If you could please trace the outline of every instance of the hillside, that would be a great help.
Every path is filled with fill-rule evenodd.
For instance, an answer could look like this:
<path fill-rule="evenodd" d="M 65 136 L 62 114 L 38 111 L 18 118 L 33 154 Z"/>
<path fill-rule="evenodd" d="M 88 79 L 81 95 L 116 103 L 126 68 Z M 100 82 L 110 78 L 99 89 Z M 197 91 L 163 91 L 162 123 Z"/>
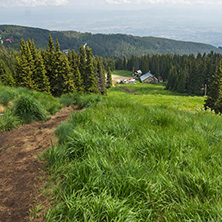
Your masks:
<path fill-rule="evenodd" d="M 203 97 L 193 97 L 166 91 L 161 84 L 138 84 L 140 83 L 114 87 L 109 90 L 108 96 L 102 98 L 101 102 L 95 106 L 73 114 L 68 122 L 59 126 L 55 133 L 58 137 L 58 144 L 46 152 L 46 158 L 49 162 L 50 172 L 54 181 L 54 199 L 53 206 L 46 213 L 45 221 L 142 221 L 204 221 L 208 220 L 215 221 L 221 221 L 222 216 L 221 170 L 221 132 L 222 122 L 221 117 L 202 110 Z"/>
<path fill-rule="evenodd" d="M 41 106 L 53 116 L 49 120 L 34 122 L 0 134 L 0 152 L 1 164 L 0 191 L 1 195 L 0 208 L 0 215 L 1 221 L 47 221 L 120 221 L 222 221 L 222 185 L 221 174 L 222 156 L 221 149 L 222 145 L 221 136 L 222 120 L 220 115 L 216 115 L 212 112 L 203 110 L 204 97 L 190 96 L 165 90 L 164 84 L 144 84 L 139 82 L 135 84 L 116 85 L 108 90 L 108 96 L 67 94 L 59 98 L 22 88 L 0 86 L 0 104 L 4 108 L 3 113 L 0 117 L 0 127 L 2 122 L 10 124 L 17 119 L 24 123 L 24 112 L 28 118 L 42 110 L 37 107 Z M 22 115 L 17 116 L 17 101 L 24 97 L 30 101 L 22 106 Z M 60 103 L 67 106 L 55 114 L 61 107 Z M 38 104 L 34 109 L 30 109 L 30 105 Z"/>
<path fill-rule="evenodd" d="M 47 46 L 49 33 L 51 33 L 54 40 L 58 38 L 62 49 L 73 49 L 78 50 L 80 45 L 86 43 L 92 48 L 94 54 L 105 57 L 112 56 L 116 57 L 121 56 L 139 55 L 146 54 L 176 54 L 197 54 L 198 52 L 203 53 L 205 52 L 208 53 L 212 51 L 220 53 L 222 52 L 222 50 L 210 45 L 206 44 L 190 42 L 178 41 L 168 39 L 152 37 L 141 37 L 122 34 L 100 34 L 82 33 L 74 31 L 51 31 L 43 29 L 37 28 L 26 27 L 9 25 L 0 25 L 0 35 L 4 41 L 9 38 L 14 40 L 12 43 L 4 42 L 4 45 L 11 48 L 18 49 L 20 44 L 20 39 L 28 40 L 29 37 L 34 40 L 38 48 L 44 48 Z"/>

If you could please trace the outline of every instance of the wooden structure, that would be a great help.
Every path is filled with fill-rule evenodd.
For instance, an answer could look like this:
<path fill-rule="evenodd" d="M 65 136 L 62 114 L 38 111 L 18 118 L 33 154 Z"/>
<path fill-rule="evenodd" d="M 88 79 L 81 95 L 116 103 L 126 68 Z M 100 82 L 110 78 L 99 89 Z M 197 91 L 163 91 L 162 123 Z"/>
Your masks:
<path fill-rule="evenodd" d="M 158 82 L 158 79 L 152 74 L 151 74 L 150 70 L 149 72 L 145 74 L 140 77 L 140 82 L 143 83 L 153 83 Z"/>

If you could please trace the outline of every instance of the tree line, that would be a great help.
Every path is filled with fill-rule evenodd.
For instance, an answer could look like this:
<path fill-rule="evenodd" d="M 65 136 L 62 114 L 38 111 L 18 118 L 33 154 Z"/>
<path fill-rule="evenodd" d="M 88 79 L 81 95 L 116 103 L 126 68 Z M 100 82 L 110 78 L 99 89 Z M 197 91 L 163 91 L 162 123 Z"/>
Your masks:
<path fill-rule="evenodd" d="M 115 61 L 115 65 L 116 69 L 122 69 L 129 70 L 133 71 L 139 69 L 144 73 L 148 72 L 150 70 L 156 77 L 161 76 L 165 82 L 167 81 L 166 89 L 179 92 L 185 92 L 189 94 L 198 95 L 203 95 L 203 89 L 206 83 L 209 87 L 213 80 L 213 76 L 221 58 L 221 54 L 211 52 L 210 54 L 205 54 L 201 55 L 200 53 L 196 56 L 192 55 L 170 55 L 172 54 L 164 55 L 159 55 L 159 54 L 151 56 L 150 55 L 136 56 L 117 58 Z"/>
<path fill-rule="evenodd" d="M 136 55 L 138 56 L 147 54 L 151 55 L 160 54 L 181 54 L 179 55 L 188 54 L 194 54 L 207 52 L 208 53 L 212 51 L 220 53 L 222 52 L 222 50 L 210 45 L 200 43 L 177 41 L 168 39 L 152 37 L 141 37 L 129 35 L 121 34 L 102 34 L 82 33 L 74 31 L 51 31 L 43 29 L 37 28 L 26 27 L 11 25 L 0 25 L 0 34 L 2 37 L 2 39 L 11 38 L 14 40 L 12 44 L 8 43 L 4 43 L 7 48 L 13 48 L 18 50 L 20 45 L 20 41 L 21 37 L 27 41 L 29 37 L 34 40 L 37 48 L 46 48 L 48 41 L 48 37 L 50 33 L 54 39 L 59 39 L 61 45 L 61 49 L 73 49 L 78 52 L 79 46 L 87 42 L 90 46 L 94 54 L 100 56 L 107 58 L 111 56 L 117 57 L 124 56 L 128 57 L 132 55 Z"/>
<path fill-rule="evenodd" d="M 132 56 L 128 58 L 124 57 L 120 57 L 115 60 L 115 68 L 121 70 L 129 70 L 133 71 L 140 69 L 144 74 L 150 70 L 156 77 L 161 76 L 166 83 L 166 89 L 182 93 L 187 93 L 191 95 L 204 95 L 206 86 L 207 86 L 208 95 L 205 101 L 204 105 L 205 109 L 210 109 L 218 113 L 222 114 L 222 56 L 221 54 L 210 52 L 212 53 L 200 55 L 200 53 L 196 56 L 192 55 L 159 55 L 159 54 L 151 56 L 150 55 L 136 56 Z"/>
<path fill-rule="evenodd" d="M 93 56 L 91 48 L 89 47 L 80 46 L 79 52 L 77 53 L 73 50 L 68 52 L 66 56 L 60 49 L 59 41 L 57 40 L 55 46 L 51 34 L 49 36 L 48 46 L 46 50 L 38 50 L 35 45 L 34 41 L 28 40 L 26 43 L 22 38 L 19 53 L 15 51 L 10 53 L 5 50 L 1 50 L 0 57 L 0 83 L 4 85 L 25 87 L 34 90 L 48 93 L 54 96 L 60 96 L 63 94 L 75 92 L 82 93 L 95 93 L 106 94 L 106 88 L 110 87 L 112 83 L 110 72 L 105 79 L 105 70 L 104 63 L 106 67 L 109 71 L 109 66 L 110 62 L 100 57 Z M 10 64 L 6 61 L 9 59 L 11 61 Z"/>

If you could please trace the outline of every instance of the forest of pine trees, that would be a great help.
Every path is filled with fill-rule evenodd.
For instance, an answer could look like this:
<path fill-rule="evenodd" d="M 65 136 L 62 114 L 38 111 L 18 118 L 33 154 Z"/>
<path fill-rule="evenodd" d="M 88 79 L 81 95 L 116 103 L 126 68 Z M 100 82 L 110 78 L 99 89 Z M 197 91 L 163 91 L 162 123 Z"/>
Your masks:
<path fill-rule="evenodd" d="M 140 69 L 144 74 L 150 70 L 156 77 L 161 76 L 166 83 L 166 89 L 182 93 L 187 93 L 191 95 L 205 95 L 206 92 L 208 95 L 204 105 L 205 109 L 210 109 L 217 113 L 222 114 L 222 55 L 220 54 L 211 52 L 210 54 L 206 54 L 194 56 L 193 54 L 180 56 L 181 55 L 152 55 L 154 56 L 145 55 L 137 57 L 135 56 L 119 58 L 115 59 L 115 67 L 120 70 L 123 69 L 132 71 Z"/>
<path fill-rule="evenodd" d="M 71 51 L 66 56 L 60 49 L 60 45 L 58 39 L 55 44 L 52 38 L 49 34 L 48 46 L 46 50 L 38 50 L 35 45 L 34 41 L 29 40 L 26 42 L 21 39 L 20 48 L 20 52 L 6 49 L 3 47 L 0 48 L 0 84 L 10 86 L 19 86 L 47 93 L 58 97 L 62 95 L 75 92 L 82 93 L 95 93 L 106 94 L 106 89 L 112 86 L 111 73 L 114 69 L 135 71 L 141 69 L 144 74 L 150 70 L 156 77 L 161 76 L 166 83 L 166 89 L 182 93 L 187 93 L 191 95 L 204 95 L 204 89 L 207 85 L 207 92 L 208 96 L 205 103 L 205 109 L 210 109 L 215 111 L 215 113 L 222 113 L 222 55 L 217 53 L 192 55 L 172 55 L 172 54 L 132 56 L 128 58 L 124 57 L 114 59 L 113 57 L 105 58 L 93 56 L 91 48 L 80 46 L 79 52 Z M 104 76 L 107 70 L 107 78 Z"/>
<path fill-rule="evenodd" d="M 139 56 L 141 57 L 132 56 L 128 58 L 117 58 L 115 62 L 116 69 L 124 69 L 133 71 L 140 69 L 144 74 L 150 70 L 156 77 L 161 76 L 163 80 L 167 82 L 166 89 L 183 93 L 185 92 L 189 94 L 196 95 L 204 95 L 203 87 L 204 89 L 205 84 L 209 87 L 213 80 L 213 76 L 220 61 L 222 57 L 221 54 L 212 53 L 208 54 L 209 55 L 203 54 L 204 55 L 198 54 L 197 56 L 191 55 L 182 55 L 184 56 L 176 55 L 155 55 L 151 56 L 147 55 Z"/>
<path fill-rule="evenodd" d="M 222 114 L 222 61 L 220 61 L 218 66 L 217 66 L 215 74 L 212 77 L 213 79 L 209 89 L 208 97 L 207 98 L 204 105 L 205 109 L 209 109 L 208 108 L 212 110 L 216 113 L 218 114 L 218 113 Z"/>
<path fill-rule="evenodd" d="M 89 47 L 85 48 L 81 45 L 78 54 L 73 50 L 66 55 L 61 51 L 58 39 L 55 44 L 50 34 L 49 39 L 47 50 L 37 50 L 34 41 L 29 40 L 26 42 L 21 39 L 20 51 L 19 53 L 15 51 L 10 53 L 2 48 L 0 52 L 0 84 L 11 86 L 19 86 L 47 93 L 57 97 L 66 94 L 75 92 L 82 93 L 95 93 L 106 94 L 106 84 L 104 63 L 104 59 L 93 56 L 92 51 Z M 10 64 L 6 64 L 8 60 L 10 60 Z M 111 59 L 114 63 L 114 59 Z"/>

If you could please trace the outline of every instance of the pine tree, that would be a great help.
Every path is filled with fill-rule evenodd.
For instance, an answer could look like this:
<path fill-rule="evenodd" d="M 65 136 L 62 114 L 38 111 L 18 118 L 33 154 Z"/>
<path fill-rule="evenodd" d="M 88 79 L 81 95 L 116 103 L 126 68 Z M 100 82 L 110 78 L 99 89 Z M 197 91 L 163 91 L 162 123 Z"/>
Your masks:
<path fill-rule="evenodd" d="M 112 74 L 110 68 L 108 68 L 107 78 L 106 87 L 109 88 L 112 86 Z"/>
<path fill-rule="evenodd" d="M 76 88 L 77 92 L 81 93 L 84 92 L 83 80 L 81 74 L 79 70 L 78 63 L 78 59 L 77 55 L 73 49 L 71 52 L 69 50 L 68 59 L 70 64 L 71 72 L 73 73 L 74 83 L 74 84 Z"/>
<path fill-rule="evenodd" d="M 61 78 L 62 84 L 62 93 L 63 93 L 67 94 L 72 93 L 76 90 L 74 82 L 74 77 L 72 72 L 71 71 L 68 60 L 66 56 L 62 56 L 61 61 L 62 61 L 61 68 L 62 68 L 60 74 L 59 72 L 59 76 L 58 80 L 60 80 Z"/>
<path fill-rule="evenodd" d="M 25 42 L 22 38 L 21 40 L 20 51 L 20 57 L 17 57 L 16 62 L 16 84 L 19 86 L 27 87 L 28 88 L 33 89 L 34 82 L 33 81 L 33 77 L 34 63 L 29 46 L 28 47 L 28 43 L 27 46 Z"/>
<path fill-rule="evenodd" d="M 97 66 L 98 82 L 98 87 L 99 91 L 101 94 L 105 94 L 107 93 L 106 89 L 105 76 L 104 67 L 101 61 L 98 60 L 97 62 Z"/>
<path fill-rule="evenodd" d="M 84 90 L 85 93 L 87 91 L 86 87 L 87 83 L 86 66 L 86 62 L 87 60 L 85 48 L 82 46 L 80 46 L 79 53 L 79 70 L 81 74 L 83 82 Z"/>
<path fill-rule="evenodd" d="M 73 73 L 72 74 L 68 59 L 60 50 L 60 46 L 58 41 L 57 39 L 56 46 L 55 57 L 54 64 L 54 68 L 53 87 L 52 92 L 54 96 L 60 96 L 64 93 L 71 93 L 75 91 L 77 89 L 75 89 Z"/>
<path fill-rule="evenodd" d="M 85 88 L 86 92 L 91 93 L 98 93 L 99 91 L 97 85 L 97 81 L 95 73 L 95 68 L 93 64 L 93 58 L 92 51 L 88 46 L 86 50 L 87 59 L 86 64 L 85 75 L 86 75 L 84 80 L 85 86 Z"/>
<path fill-rule="evenodd" d="M 172 66 L 169 72 L 169 73 L 168 81 L 166 87 L 167 90 L 171 90 L 175 89 L 176 85 L 176 81 L 177 77 L 178 73 L 177 75 L 177 70 L 176 66 Z"/>
<path fill-rule="evenodd" d="M 37 55 L 37 52 L 34 41 L 29 38 L 27 45 L 29 47 L 33 60 L 35 60 Z"/>
<path fill-rule="evenodd" d="M 45 92 L 49 94 L 50 94 L 50 83 L 48 77 L 46 76 L 46 72 L 44 62 L 42 57 L 40 53 L 39 53 L 35 55 L 35 69 L 33 73 L 34 85 L 34 89 L 41 92 Z"/>
<path fill-rule="evenodd" d="M 208 96 L 206 100 L 204 105 L 205 109 L 211 108 L 210 109 L 215 111 L 215 113 L 222 113 L 222 62 L 221 60 L 219 64 L 217 67 L 215 74 L 213 75 L 213 79 L 212 83 L 209 88 Z"/>
<path fill-rule="evenodd" d="M 47 49 L 43 55 L 44 62 L 46 71 L 46 74 L 49 79 L 51 91 L 53 95 L 53 91 L 56 79 L 55 66 L 55 49 L 53 40 L 50 34 L 49 35 L 48 47 Z"/>
<path fill-rule="evenodd" d="M 108 57 L 107 60 L 107 65 L 111 70 L 112 72 L 115 68 L 115 62 L 113 57 Z"/>
<path fill-rule="evenodd" d="M 21 56 L 24 55 L 26 55 L 27 51 L 26 48 L 26 44 L 24 40 L 25 39 L 21 39 L 20 44 L 20 52 Z"/>
<path fill-rule="evenodd" d="M 4 85 L 9 86 L 13 86 L 15 85 L 15 81 L 10 70 L 7 66 L 5 62 L 1 59 L 0 62 L 0 82 Z"/>
<path fill-rule="evenodd" d="M 186 90 L 186 68 L 185 68 L 181 70 L 180 70 L 177 81 L 175 88 L 176 91 L 182 93 L 184 93 Z"/>
<path fill-rule="evenodd" d="M 34 81 L 33 83 L 32 75 L 33 73 L 31 69 L 27 59 L 25 55 L 21 55 L 21 57 L 17 57 L 16 72 L 16 83 L 19 87 L 20 86 L 28 88 L 33 89 Z"/>
<path fill-rule="evenodd" d="M 82 93 L 84 92 L 84 89 L 82 77 L 78 67 L 77 65 L 76 69 L 73 74 L 74 76 L 74 82 L 77 92 Z"/>
<path fill-rule="evenodd" d="M 200 78 L 199 67 L 199 66 L 196 60 L 194 58 L 191 62 L 191 69 L 189 79 L 190 79 L 188 89 L 188 91 L 190 94 L 201 95 L 201 89 L 203 84 L 203 80 Z"/>

